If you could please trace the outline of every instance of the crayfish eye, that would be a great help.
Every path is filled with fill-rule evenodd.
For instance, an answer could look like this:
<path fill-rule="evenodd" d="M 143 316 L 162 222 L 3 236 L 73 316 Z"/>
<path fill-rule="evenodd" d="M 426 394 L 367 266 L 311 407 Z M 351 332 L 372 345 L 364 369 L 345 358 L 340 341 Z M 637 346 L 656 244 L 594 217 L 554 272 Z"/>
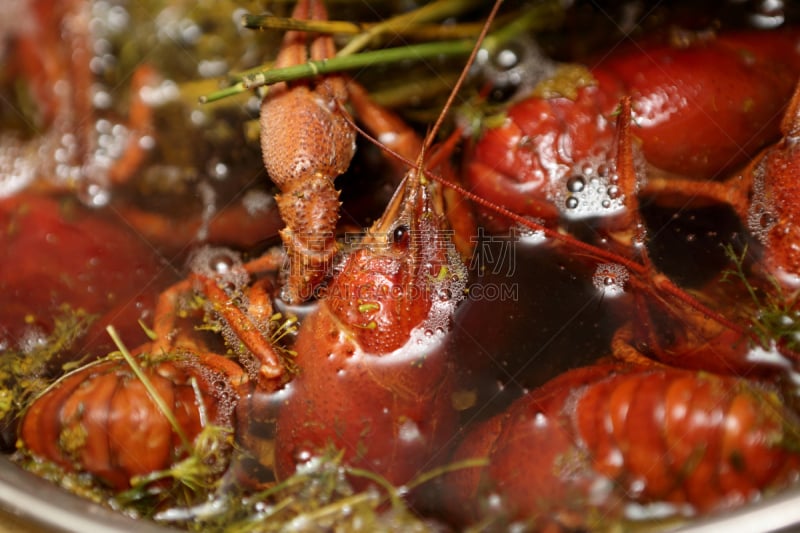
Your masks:
<path fill-rule="evenodd" d="M 393 230 L 392 237 L 392 243 L 396 246 L 408 247 L 410 239 L 410 231 L 407 225 L 399 225 Z"/>

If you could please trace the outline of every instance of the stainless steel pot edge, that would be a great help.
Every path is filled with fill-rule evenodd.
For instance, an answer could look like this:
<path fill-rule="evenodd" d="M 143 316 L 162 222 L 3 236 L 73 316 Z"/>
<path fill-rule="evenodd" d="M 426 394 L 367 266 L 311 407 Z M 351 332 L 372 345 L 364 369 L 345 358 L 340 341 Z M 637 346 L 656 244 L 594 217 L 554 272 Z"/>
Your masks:
<path fill-rule="evenodd" d="M 76 533 L 127 533 L 134 530 L 143 533 L 174 533 L 179 530 L 168 528 L 146 521 L 131 518 L 74 495 L 47 481 L 23 470 L 4 456 L 0 458 L 0 508 L 46 531 Z M 778 531 L 800 531 L 800 486 L 733 511 L 698 519 L 674 529 L 674 533 L 766 533 Z"/>
<path fill-rule="evenodd" d="M 134 531 L 145 533 L 174 533 L 178 530 L 163 527 L 152 523 L 131 518 L 74 495 L 47 481 L 23 470 L 4 456 L 0 458 L 0 506 L 9 513 L 46 531 L 56 531 L 73 533 L 127 533 Z"/>

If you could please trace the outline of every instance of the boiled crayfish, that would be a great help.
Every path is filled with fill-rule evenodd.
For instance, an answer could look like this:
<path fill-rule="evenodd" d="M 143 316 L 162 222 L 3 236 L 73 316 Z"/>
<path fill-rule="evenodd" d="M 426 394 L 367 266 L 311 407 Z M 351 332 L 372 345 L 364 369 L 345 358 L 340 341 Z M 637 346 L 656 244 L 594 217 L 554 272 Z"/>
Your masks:
<path fill-rule="evenodd" d="M 685 514 L 735 507 L 758 496 L 766 487 L 779 487 L 796 479 L 800 463 L 796 451 L 798 422 L 796 414 L 781 404 L 775 389 L 740 379 L 668 368 L 633 367 L 616 364 L 600 364 L 567 372 L 521 398 L 505 412 L 476 426 L 462 442 L 454 457 L 489 456 L 490 467 L 451 474 L 446 490 L 452 512 L 469 522 L 481 516 L 480 509 L 462 504 L 483 491 L 496 491 L 503 500 L 508 519 L 524 519 L 536 527 L 557 524 L 563 528 L 585 527 L 593 509 L 607 518 L 620 515 L 626 503 L 668 502 Z"/>
<path fill-rule="evenodd" d="M 777 136 L 780 114 L 795 85 L 800 68 L 796 29 L 787 29 L 770 33 L 769 38 L 757 33 L 706 35 L 681 33 L 665 43 L 658 40 L 632 44 L 589 63 L 589 68 L 565 65 L 556 71 L 556 83 L 551 78 L 541 84 L 538 93 L 510 106 L 501 125 L 485 130 L 469 156 L 466 165 L 466 181 L 475 193 L 519 213 L 549 220 L 597 217 L 617 207 L 619 191 L 603 163 L 613 149 L 615 130 L 613 117 L 622 96 L 632 97 L 634 136 L 640 140 L 645 161 L 657 169 L 698 179 L 722 177 Z"/>
<path fill-rule="evenodd" d="M 157 339 L 137 349 L 142 369 L 175 411 L 187 441 L 209 423 L 235 427 L 237 446 L 285 482 L 333 448 L 350 468 L 374 473 L 352 483 L 359 490 L 379 477 L 395 485 L 408 484 L 422 471 L 451 460 L 482 459 L 488 464 L 451 473 L 441 479 L 447 514 L 438 518 L 460 526 L 482 519 L 481 504 L 501 501 L 504 519 L 525 521 L 534 528 L 592 528 L 594 515 L 621 521 L 626 505 L 670 504 L 673 512 L 688 515 L 730 508 L 797 481 L 800 465 L 796 444 L 799 423 L 789 395 L 780 386 L 785 367 L 758 374 L 760 382 L 735 375 L 760 364 L 747 358 L 754 339 L 747 324 L 726 317 L 704 299 L 690 295 L 660 271 L 647 252 L 639 199 L 668 171 L 705 179 L 728 171 L 777 136 L 777 117 L 800 71 L 795 30 L 690 39 L 684 46 L 658 45 L 607 57 L 568 96 L 536 96 L 512 105 L 502 125 L 485 132 L 467 158 L 468 191 L 455 185 L 446 171 L 435 172 L 422 164 L 427 146 L 415 139 L 405 157 L 420 158 L 403 180 L 381 218 L 345 251 L 334 239 L 339 197 L 332 183 L 352 156 L 353 132 L 341 105 L 349 97 L 367 122 L 373 109 L 363 92 L 342 76 L 284 86 L 268 93 L 260 111 L 265 164 L 281 192 L 280 205 L 288 227 L 282 234 L 291 263 L 286 299 L 295 302 L 315 293 L 319 301 L 303 320 L 290 351 L 278 344 L 272 303 L 273 275 L 284 257 L 278 252 L 244 263 L 231 251 L 207 250 L 194 259 L 191 276 L 161 295 L 154 329 Z M 450 344 L 470 275 L 454 247 L 442 197 L 444 185 L 460 192 L 494 216 L 542 233 L 557 251 L 597 265 L 601 289 L 609 279 L 630 302 L 629 315 L 605 352 L 616 359 L 572 370 L 525 394 L 500 413 L 482 413 L 482 397 L 471 402 L 459 366 L 468 357 Z M 62 379 L 32 404 L 22 422 L 21 442 L 35 455 L 79 472 L 91 472 L 115 489 L 128 488 L 131 478 L 180 460 L 189 448 L 132 378 L 126 363 L 115 359 L 78 370 Z M 589 185 L 617 208 L 599 224 L 597 243 L 584 242 L 554 227 L 587 197 Z M 159 454 L 150 459 L 120 445 L 118 419 L 138 428 L 141 417 L 152 419 Z M 755 163 L 758 174 L 784 155 L 791 158 L 796 126 L 784 121 L 784 140 Z M 218 341 L 189 332 L 185 319 L 205 310 L 205 329 L 219 329 L 239 364 L 232 363 Z M 658 113 L 656 101 L 697 126 L 691 148 L 677 142 L 687 127 Z M 305 18 L 325 18 L 320 1 L 303 0 L 294 13 Z M 285 41 L 294 56 L 306 46 L 303 35 L 291 31 Z M 659 328 L 650 317 L 651 308 L 661 309 L 675 328 Z M 329 39 L 312 39 L 312 58 L 329 54 Z M 214 403 L 232 401 L 237 403 L 233 420 L 215 411 Z M 720 94 L 731 83 L 740 88 L 733 96 Z M 734 351 L 714 351 L 726 343 L 738 344 Z M 140 409 L 117 408 L 122 398 Z M 148 442 L 148 424 L 135 437 Z M 297 117 L 304 129 L 287 131 Z M 729 126 L 725 135 L 714 129 L 723 122 Z M 308 144 L 322 136 L 334 143 Z M 263 445 L 259 432 L 275 440 Z M 719 361 L 699 360 L 713 352 Z"/>
<path fill-rule="evenodd" d="M 316 451 L 332 443 L 356 464 L 379 472 L 394 484 L 406 484 L 440 450 L 455 428 L 455 413 L 451 400 L 454 385 L 453 356 L 444 350 L 444 339 L 457 303 L 462 299 L 467 273 L 449 237 L 440 198 L 420 171 L 410 173 L 383 216 L 368 232 L 357 251 L 349 254 L 316 313 L 307 319 L 295 345 L 302 373 L 288 386 L 289 397 L 280 408 L 277 423 L 277 472 L 282 477 L 292 473 L 301 457 L 311 457 Z"/>
<path fill-rule="evenodd" d="M 155 341 L 134 350 L 142 355 L 140 363 L 152 380 L 162 383 L 164 375 L 173 378 L 173 391 L 159 385 L 159 392 L 179 399 L 170 406 L 184 414 L 179 424 L 190 439 L 215 416 L 199 422 L 199 409 L 187 407 L 184 386 L 192 380 L 200 380 L 192 353 L 204 353 L 203 366 L 225 366 L 228 359 L 177 328 L 183 298 L 194 286 L 207 302 L 207 311 L 223 320 L 231 347 L 257 359 L 253 371 L 229 372 L 218 377 L 226 386 L 224 392 L 202 389 L 197 402 L 219 401 L 219 394 L 247 396 L 246 387 L 256 380 L 256 394 L 276 393 L 281 400 L 276 439 L 277 475 L 290 476 L 297 465 L 329 445 L 344 450 L 347 463 L 366 465 L 398 485 L 409 481 L 423 465 L 444 459 L 442 444 L 453 432 L 456 419 L 450 396 L 454 385 L 453 362 L 442 346 L 456 304 L 462 299 L 467 273 L 450 239 L 440 187 L 425 178 L 422 164 L 403 181 L 384 215 L 342 260 L 317 309 L 305 319 L 293 347 L 299 372 L 284 389 L 283 384 L 292 377 L 269 341 L 269 319 L 273 310 L 261 279 L 248 286 L 250 277 L 278 267 L 280 260 L 271 254 L 245 264 L 224 251 L 203 251 L 193 262 L 193 275 L 161 294 L 155 320 Z M 105 411 L 98 414 L 83 404 L 97 387 L 113 396 L 116 383 L 128 383 L 130 374 L 124 361 L 114 360 L 81 370 L 58 383 L 31 406 L 21 425 L 21 437 L 29 451 L 71 469 L 89 471 L 114 488 L 125 488 L 142 469 L 134 468 L 109 471 L 108 464 L 129 463 L 160 469 L 180 456 L 180 443 L 170 436 L 163 454 L 149 462 L 138 455 L 144 450 L 112 446 L 103 450 L 106 463 L 87 460 L 99 444 L 93 438 L 66 440 L 65 435 L 103 426 L 135 426 L 139 412 Z M 303 85 L 267 97 L 262 112 L 265 130 L 285 131 L 284 114 L 308 110 L 301 137 L 315 138 L 333 116 L 341 112 L 332 99 L 320 117 L 316 100 Z M 296 198 L 302 191 L 312 200 L 319 198 L 302 181 L 307 178 L 328 184 L 333 177 L 319 161 L 337 150 L 326 146 L 294 145 L 276 152 L 268 132 L 265 153 L 269 168 L 305 169 L 307 161 L 314 161 L 308 175 L 297 175 L 301 188 L 295 193 L 284 192 L 284 198 Z M 55 417 L 44 416 L 42 408 L 67 397 L 75 409 L 57 409 Z M 322 9 L 320 2 L 300 2 L 297 15 Z M 305 206 L 302 217 L 313 220 L 315 211 Z M 351 133 L 341 132 L 345 145 L 352 147 Z M 347 391 L 355 387 L 361 391 L 361 399 L 349 396 Z M 249 398 L 240 404 L 241 413 L 249 410 Z M 343 118 L 332 119 L 344 128 L 351 128 Z M 181 373 L 170 370 L 175 365 L 189 368 Z M 39 439 L 40 433 L 55 437 L 45 442 Z M 136 389 L 146 405 L 145 389 Z M 383 118 L 383 123 L 397 124 L 397 119 Z M 361 101 L 357 105 L 366 110 L 371 104 Z M 49 432 L 39 432 L 43 424 L 48 424 Z M 412 150 L 422 144 L 414 139 Z"/>

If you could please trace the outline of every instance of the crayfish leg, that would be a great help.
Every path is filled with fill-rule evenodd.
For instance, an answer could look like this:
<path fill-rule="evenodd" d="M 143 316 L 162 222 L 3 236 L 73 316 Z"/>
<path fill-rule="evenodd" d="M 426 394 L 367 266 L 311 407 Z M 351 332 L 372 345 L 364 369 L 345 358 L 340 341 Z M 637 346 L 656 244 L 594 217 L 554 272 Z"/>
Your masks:
<path fill-rule="evenodd" d="M 617 119 L 616 152 L 614 163 L 616 174 L 616 181 L 612 187 L 616 187 L 622 197 L 622 209 L 604 221 L 604 225 L 614 243 L 623 250 L 624 255 L 643 254 L 645 250 L 644 246 L 639 246 L 643 241 L 644 226 L 639 211 L 638 191 L 640 180 L 634 158 L 634 141 L 631 129 L 632 120 L 631 97 L 624 97 L 620 103 L 620 111 Z"/>
<path fill-rule="evenodd" d="M 272 316 L 272 307 L 263 285 L 257 284 L 248 290 L 250 304 L 247 312 L 243 311 L 218 284 L 216 280 L 194 273 L 191 278 L 199 285 L 201 291 L 211 303 L 215 311 L 223 317 L 239 342 L 245 346 L 255 357 L 259 364 L 259 376 L 267 380 L 278 378 L 284 374 L 284 368 L 270 341 L 265 335 L 257 324 Z"/>

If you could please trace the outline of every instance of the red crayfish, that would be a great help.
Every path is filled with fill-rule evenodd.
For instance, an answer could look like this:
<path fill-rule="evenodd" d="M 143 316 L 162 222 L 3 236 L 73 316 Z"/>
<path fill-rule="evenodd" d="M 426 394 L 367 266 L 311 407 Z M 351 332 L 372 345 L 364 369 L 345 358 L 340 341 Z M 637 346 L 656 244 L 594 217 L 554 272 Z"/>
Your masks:
<path fill-rule="evenodd" d="M 293 348 L 298 353 L 295 363 L 301 370 L 279 395 L 288 397 L 277 422 L 277 472 L 281 477 L 293 473 L 297 461 L 334 441 L 336 447 L 345 449 L 348 462 L 364 461 L 398 485 L 408 481 L 454 430 L 455 413 L 449 397 L 453 387 L 453 364 L 441 347 L 455 305 L 461 298 L 467 273 L 450 240 L 440 188 L 424 178 L 422 167 L 406 176 L 383 216 L 344 258 L 317 309 L 305 319 Z M 163 355 L 172 366 L 174 358 L 189 369 L 174 376 L 176 387 L 192 378 L 199 379 L 193 357 L 185 364 L 183 353 L 211 351 L 201 341 L 176 332 L 177 309 L 183 294 L 194 285 L 207 300 L 212 313 L 219 315 L 232 333 L 231 345 L 242 344 L 258 360 L 251 376 L 258 381 L 255 395 L 279 389 L 291 377 L 269 341 L 269 318 L 273 310 L 263 282 L 246 286 L 247 277 L 278 267 L 281 259 L 270 254 L 243 265 L 225 253 L 203 252 L 194 262 L 194 275 L 161 294 L 156 312 L 154 341 L 136 350 L 149 355 L 143 364 L 154 377 L 170 373 L 159 360 Z M 113 473 L 91 461 L 70 461 L 65 454 L 54 454 L 52 441 L 40 441 L 41 407 L 54 398 L 81 395 L 74 387 L 85 380 L 78 390 L 92 390 L 116 379 L 125 380 L 129 372 L 121 360 L 81 370 L 58 383 L 29 409 L 20 429 L 28 450 L 65 466 L 89 471 L 113 486 L 122 488 L 136 469 Z M 59 411 L 48 435 L 70 432 L 77 425 L 93 424 L 96 415 L 88 408 Z M 271 122 L 263 128 L 293 129 L 295 116 L 272 113 L 272 107 L 285 105 L 285 94 L 266 104 L 262 118 Z M 271 165 L 279 157 L 287 168 L 308 157 L 308 147 L 301 145 L 269 157 Z M 249 380 L 246 373 L 230 375 L 225 379 L 244 397 Z M 177 449 L 145 464 L 161 467 L 181 454 Z M 370 402 L 348 397 L 346 391 L 354 386 L 373 397 Z M 380 440 L 381 446 L 364 443 L 373 431 L 398 437 Z M 318 14 L 323 8 L 319 2 L 300 2 L 297 13 L 305 14 L 309 6 Z M 192 431 L 186 430 L 187 438 L 197 434 L 197 409 L 188 409 Z M 355 93 L 360 109 L 378 113 L 360 91 Z M 340 425 L 363 406 L 360 426 Z M 202 360 L 212 367 L 229 359 L 208 353 Z M 320 117 L 314 116 L 299 125 L 317 132 Z M 203 386 L 203 401 L 213 401 L 220 393 Z M 138 413 L 113 413 L 135 426 Z M 401 130 L 398 137 L 414 139 L 405 152 L 416 150 L 421 143 Z M 303 85 L 289 88 L 286 94 L 307 94 Z M 332 102 L 326 112 L 335 116 L 343 112 Z M 105 456 L 128 453 L 112 446 Z M 328 156 L 328 146 L 315 146 L 323 158 Z M 344 144 L 352 144 L 351 133 L 342 131 Z M 287 44 L 297 44 L 298 34 L 289 34 Z M 380 123 L 395 126 L 399 121 L 386 117 Z M 242 310 L 231 298 L 247 302 Z M 331 430 L 320 433 L 319 421 Z M 81 448 L 77 453 L 82 459 L 88 449 Z M 242 400 L 241 410 L 248 410 L 248 401 Z M 332 396 L 340 398 L 340 405 L 331 401 Z"/>
<path fill-rule="evenodd" d="M 547 219 L 596 217 L 616 207 L 620 192 L 602 164 L 613 147 L 615 131 L 612 117 L 623 94 L 632 97 L 634 136 L 639 139 L 646 162 L 659 170 L 700 179 L 723 176 L 777 136 L 780 114 L 795 85 L 800 63 L 796 29 L 787 29 L 764 35 L 758 33 L 701 35 L 681 33 L 672 37 L 672 42 L 634 43 L 592 61 L 576 77 L 573 66 L 561 66 L 562 83 L 542 83 L 539 96 L 529 97 L 509 107 L 501 125 L 483 131 L 466 164 L 465 178 L 472 191 L 517 213 Z M 594 187 L 586 186 L 593 179 Z"/>
<path fill-rule="evenodd" d="M 142 369 L 178 420 L 172 429 L 123 361 L 111 358 L 63 377 L 31 404 L 20 425 L 20 439 L 27 452 L 75 471 L 91 473 L 115 490 L 128 488 L 132 477 L 167 468 L 186 453 L 206 423 L 235 428 L 237 444 L 284 481 L 329 448 L 340 451 L 343 462 L 400 486 L 447 460 L 485 458 L 486 467 L 468 468 L 443 476 L 445 520 L 461 526 L 483 518 L 479 506 L 499 495 L 504 516 L 536 527 L 592 528 L 595 511 L 611 520 L 623 519 L 625 505 L 665 503 L 686 515 L 730 508 L 796 481 L 800 468 L 795 439 L 800 423 L 779 380 L 795 363 L 776 369 L 753 360 L 750 350 L 758 340 L 740 316 L 727 317 L 700 292 L 691 295 L 658 270 L 646 247 L 639 199 L 647 194 L 677 197 L 709 178 L 727 175 L 783 132 L 784 139 L 760 155 L 744 172 L 749 179 L 734 205 L 769 205 L 769 227 L 785 228 L 790 240 L 764 238 L 765 273 L 792 241 L 792 207 L 779 189 L 782 172 L 792 173 L 797 96 L 779 129 L 778 117 L 800 74 L 797 31 L 788 28 L 766 34 L 696 35 L 678 44 L 641 45 L 603 58 L 567 94 L 533 96 L 511 105 L 501 126 L 484 131 L 465 159 L 466 186 L 461 189 L 446 162 L 431 170 L 423 164 L 430 145 L 415 139 L 399 151 L 417 162 L 403 179 L 381 218 L 345 251 L 334 237 L 339 199 L 332 182 L 352 158 L 354 132 L 343 108 L 348 97 L 363 122 L 397 128 L 398 120 L 374 107 L 360 87 L 343 75 L 289 84 L 267 94 L 261 108 L 261 139 L 266 168 L 281 192 L 278 204 L 287 226 L 281 234 L 291 266 L 283 296 L 291 303 L 318 296 L 289 348 L 275 340 L 283 334 L 273 319 L 274 275 L 285 257 L 277 251 L 244 263 L 231 250 L 205 249 L 194 257 L 191 276 L 161 294 L 156 311 L 154 340 L 136 349 Z M 530 391 L 499 413 L 482 413 L 484 397 L 467 401 L 470 383 L 458 370 L 468 356 L 455 350 L 451 338 L 464 332 L 458 315 L 471 276 L 455 248 L 443 194 L 445 186 L 466 196 L 488 215 L 541 232 L 557 252 L 597 266 L 594 286 L 610 299 L 616 286 L 628 316 L 603 352 L 618 359 L 572 370 Z M 583 241 L 554 226 L 597 192 L 615 208 L 580 212 L 600 219 L 597 242 Z M 291 30 L 279 65 L 303 59 L 307 35 Z M 220 330 L 236 364 L 224 352 L 218 336 L 190 333 L 187 324 L 204 311 L 207 329 Z M 301 0 L 294 16 L 319 20 L 328 18 L 320 0 Z M 311 39 L 311 57 L 319 60 L 333 52 L 329 36 Z M 792 308 L 793 294 L 774 292 L 758 270 L 757 288 Z M 127 449 L 118 428 L 131 426 L 142 449 Z M 257 425 L 274 441 L 260 447 Z M 737 375 L 756 370 L 759 380 Z M 144 442 L 158 453 L 144 454 Z"/>
<path fill-rule="evenodd" d="M 552 522 L 567 527 L 584 527 L 588 509 L 596 509 L 607 517 L 618 515 L 627 502 L 669 502 L 683 512 L 706 511 L 736 506 L 757 497 L 765 487 L 788 483 L 795 480 L 800 464 L 796 449 L 798 416 L 782 404 L 775 390 L 740 379 L 668 368 L 639 368 L 608 364 L 582 368 L 567 372 L 521 398 L 505 412 L 477 425 L 462 442 L 454 458 L 489 456 L 489 466 L 483 471 L 477 469 L 450 474 L 445 492 L 455 515 L 475 519 L 482 514 L 478 508 L 463 505 L 463 501 L 472 501 L 480 491 L 496 491 L 503 500 L 510 519 L 524 519 L 541 528 Z"/>

